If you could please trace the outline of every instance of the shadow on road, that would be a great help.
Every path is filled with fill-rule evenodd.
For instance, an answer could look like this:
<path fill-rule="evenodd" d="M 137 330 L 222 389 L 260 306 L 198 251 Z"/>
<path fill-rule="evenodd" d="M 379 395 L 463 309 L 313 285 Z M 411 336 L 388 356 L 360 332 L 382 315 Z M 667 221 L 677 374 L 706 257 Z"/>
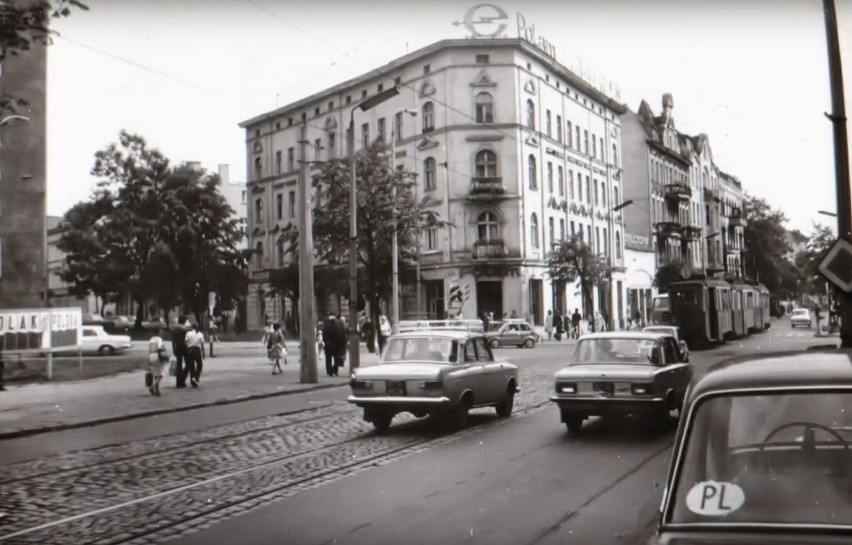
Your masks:
<path fill-rule="evenodd" d="M 592 443 L 602 445 L 623 445 L 628 446 L 646 442 L 653 442 L 665 437 L 672 437 L 677 426 L 677 418 L 671 417 L 663 422 L 650 420 L 647 418 L 635 416 L 605 418 L 595 417 L 587 420 L 579 434 L 575 435 L 570 434 L 566 431 L 563 435 L 564 442 L 577 442 Z"/>

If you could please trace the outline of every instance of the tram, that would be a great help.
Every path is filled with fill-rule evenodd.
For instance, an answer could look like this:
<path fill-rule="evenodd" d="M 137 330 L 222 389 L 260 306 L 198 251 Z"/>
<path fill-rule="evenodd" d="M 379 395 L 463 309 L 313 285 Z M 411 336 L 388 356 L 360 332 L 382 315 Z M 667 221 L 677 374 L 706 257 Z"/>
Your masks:
<path fill-rule="evenodd" d="M 681 333 L 689 346 L 706 346 L 717 343 L 721 343 L 733 335 L 732 286 L 721 279 L 692 279 L 672 283 L 668 288 L 672 320 L 681 328 Z M 754 320 L 753 313 L 750 322 Z"/>

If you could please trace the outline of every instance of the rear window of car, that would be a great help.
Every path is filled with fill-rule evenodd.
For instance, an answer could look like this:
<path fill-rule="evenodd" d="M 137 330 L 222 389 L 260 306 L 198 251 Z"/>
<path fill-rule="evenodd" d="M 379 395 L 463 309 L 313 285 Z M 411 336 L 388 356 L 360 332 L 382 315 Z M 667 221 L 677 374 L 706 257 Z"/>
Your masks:
<path fill-rule="evenodd" d="M 805 309 L 801 309 L 797 310 L 793 310 L 793 316 L 807 316 L 809 313 L 809 311 Z"/>

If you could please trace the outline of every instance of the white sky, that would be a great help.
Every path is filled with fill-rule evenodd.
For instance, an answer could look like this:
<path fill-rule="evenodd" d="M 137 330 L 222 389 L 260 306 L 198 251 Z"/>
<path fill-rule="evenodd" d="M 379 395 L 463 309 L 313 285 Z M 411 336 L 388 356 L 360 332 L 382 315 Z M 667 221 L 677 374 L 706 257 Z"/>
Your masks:
<path fill-rule="evenodd" d="M 229 163 L 232 180 L 245 180 L 244 133 L 236 124 L 366 72 L 411 51 L 445 38 L 463 38 L 468 31 L 452 24 L 477 2 L 402 0 L 384 2 L 256 0 L 85 0 L 90 8 L 54 24 L 61 36 L 49 50 L 48 87 L 48 212 L 58 216 L 76 202 L 87 199 L 96 181 L 90 174 L 95 152 L 116 141 L 121 128 L 141 134 L 175 163 L 195 160 L 214 172 L 219 163 Z M 708 134 L 718 166 L 741 180 L 746 190 L 782 209 L 790 220 L 789 227 L 809 232 L 814 219 L 833 226 L 834 219 L 818 215 L 817 210 L 836 210 L 832 126 L 823 114 L 831 111 L 824 19 L 821 0 L 653 0 L 514 0 L 493 1 L 510 14 L 508 35 L 515 36 L 515 13 L 520 11 L 539 34 L 557 46 L 557 59 L 567 65 L 573 55 L 621 87 L 621 100 L 635 111 L 643 98 L 659 113 L 662 93 L 673 93 L 675 122 L 681 132 Z M 848 111 L 852 106 L 852 2 L 837 0 Z"/>

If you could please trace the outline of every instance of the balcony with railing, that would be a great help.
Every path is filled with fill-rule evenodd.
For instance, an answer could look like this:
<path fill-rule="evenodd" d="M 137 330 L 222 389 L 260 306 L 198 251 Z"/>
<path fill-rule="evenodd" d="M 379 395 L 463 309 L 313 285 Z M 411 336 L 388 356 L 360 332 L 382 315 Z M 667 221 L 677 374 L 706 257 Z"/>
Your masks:
<path fill-rule="evenodd" d="M 734 209 L 729 217 L 729 222 L 728 222 L 730 226 L 746 226 L 746 221 L 740 209 Z"/>
<path fill-rule="evenodd" d="M 506 188 L 501 177 L 475 177 L 471 179 L 470 194 L 471 196 L 479 198 L 499 198 L 506 194 Z"/>
<path fill-rule="evenodd" d="M 479 240 L 474 242 L 473 259 L 490 259 L 507 257 L 508 254 L 505 243 L 502 239 L 491 239 L 489 240 Z"/>
<path fill-rule="evenodd" d="M 721 202 L 721 198 L 717 190 L 709 188 L 704 188 L 703 192 L 705 201 L 712 201 Z"/>
<path fill-rule="evenodd" d="M 666 198 L 676 201 L 688 201 L 691 196 L 692 198 L 692 188 L 687 184 L 678 182 L 676 183 L 666 185 Z"/>
<path fill-rule="evenodd" d="M 664 238 L 680 238 L 682 229 L 680 223 L 675 221 L 668 221 L 666 222 L 660 222 L 655 225 L 657 235 Z"/>
<path fill-rule="evenodd" d="M 686 239 L 691 240 L 699 240 L 702 235 L 702 227 L 694 225 L 688 225 L 683 228 L 683 233 Z"/>

